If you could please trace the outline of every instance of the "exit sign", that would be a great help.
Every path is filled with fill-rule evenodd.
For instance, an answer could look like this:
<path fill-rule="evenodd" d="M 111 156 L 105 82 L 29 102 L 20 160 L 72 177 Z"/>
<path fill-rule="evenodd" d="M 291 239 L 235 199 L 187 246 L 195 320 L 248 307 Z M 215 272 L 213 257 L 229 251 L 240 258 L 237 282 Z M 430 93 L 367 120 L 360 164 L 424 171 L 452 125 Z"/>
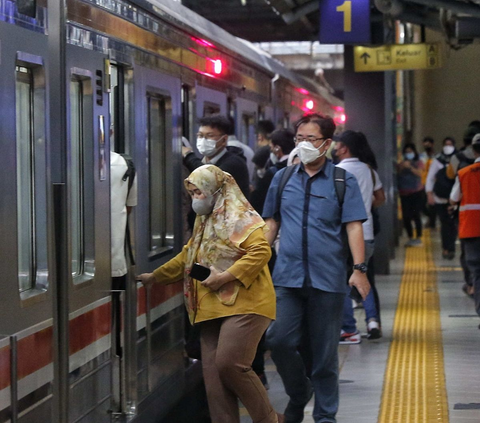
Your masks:
<path fill-rule="evenodd" d="M 324 44 L 353 44 L 362 43 L 367 44 L 371 42 L 370 13 L 370 0 L 320 0 L 320 42 Z"/>

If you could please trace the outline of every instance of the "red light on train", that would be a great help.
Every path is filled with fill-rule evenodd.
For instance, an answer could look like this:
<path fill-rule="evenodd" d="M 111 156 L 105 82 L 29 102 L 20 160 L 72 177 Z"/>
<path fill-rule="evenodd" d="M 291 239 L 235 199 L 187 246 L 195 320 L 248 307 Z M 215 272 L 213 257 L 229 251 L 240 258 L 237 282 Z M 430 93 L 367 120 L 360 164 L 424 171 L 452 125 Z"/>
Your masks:
<path fill-rule="evenodd" d="M 308 110 L 312 110 L 314 107 L 314 101 L 312 100 L 308 100 L 305 105 Z"/>
<path fill-rule="evenodd" d="M 215 48 L 215 45 L 208 41 L 207 40 L 194 37 L 191 37 L 192 40 L 196 42 L 196 43 L 205 47 L 214 48 Z"/>
<path fill-rule="evenodd" d="M 212 75 L 213 76 L 218 76 L 224 73 L 225 69 L 223 61 L 220 59 L 213 59 L 207 58 L 206 63 L 206 72 Z"/>
<path fill-rule="evenodd" d="M 219 75 L 222 73 L 223 65 L 222 61 L 219 59 L 213 61 L 213 69 L 215 74 Z"/>
<path fill-rule="evenodd" d="M 303 88 L 298 88 L 297 91 L 302 94 L 304 95 L 308 95 L 309 93 L 309 91 Z"/>
<path fill-rule="evenodd" d="M 340 119 L 341 123 L 345 123 L 346 121 L 346 116 L 345 114 L 341 114 L 340 117 Z"/>

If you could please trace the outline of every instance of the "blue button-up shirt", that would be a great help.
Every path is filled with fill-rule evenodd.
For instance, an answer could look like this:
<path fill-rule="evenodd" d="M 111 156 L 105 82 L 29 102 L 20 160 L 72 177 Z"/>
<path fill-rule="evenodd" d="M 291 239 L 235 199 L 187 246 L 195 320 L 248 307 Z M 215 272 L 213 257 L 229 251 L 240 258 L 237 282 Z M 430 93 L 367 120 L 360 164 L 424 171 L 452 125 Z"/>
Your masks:
<path fill-rule="evenodd" d="M 334 184 L 334 166 L 328 159 L 323 168 L 311 178 L 301 164 L 292 175 L 282 191 L 280 209 L 281 225 L 280 247 L 273 275 L 274 286 L 301 288 L 303 283 L 328 292 L 345 293 L 347 270 L 346 266 L 347 252 L 345 245 L 342 224 L 355 221 L 365 222 L 367 216 L 359 187 L 354 176 L 346 171 L 346 187 L 343 207 L 340 207 Z M 264 219 L 273 218 L 277 208 L 277 198 L 278 186 L 285 169 L 277 172 L 271 183 L 266 199 L 263 212 Z"/>

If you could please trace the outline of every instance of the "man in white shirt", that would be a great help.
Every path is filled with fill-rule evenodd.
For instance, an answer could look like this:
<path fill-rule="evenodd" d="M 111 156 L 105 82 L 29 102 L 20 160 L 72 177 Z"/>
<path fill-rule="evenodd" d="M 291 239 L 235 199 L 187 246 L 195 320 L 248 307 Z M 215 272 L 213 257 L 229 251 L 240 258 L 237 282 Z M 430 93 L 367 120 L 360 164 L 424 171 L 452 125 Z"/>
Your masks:
<path fill-rule="evenodd" d="M 132 208 L 137 205 L 137 185 L 133 163 L 129 166 L 126 159 L 116 152 L 110 151 L 110 158 L 111 210 L 111 264 L 112 290 L 117 291 L 112 294 L 112 318 L 115 323 L 116 331 L 116 351 L 117 355 L 121 356 L 120 332 L 120 295 L 119 290 L 125 290 L 126 286 L 126 275 L 128 271 L 126 244 L 127 224 L 128 216 Z"/>
<path fill-rule="evenodd" d="M 376 171 L 362 160 L 369 161 L 369 156 L 374 157 L 367 140 L 361 132 L 345 131 L 336 143 L 331 155 L 339 160 L 338 166 L 344 169 L 356 177 L 361 193 L 368 219 L 362 224 L 365 244 L 365 263 L 368 263 L 374 252 L 374 238 L 372 206 L 377 207 L 385 201 L 382 184 Z M 361 342 L 361 336 L 356 326 L 351 299 L 347 295 L 344 305 L 344 314 L 340 344 L 357 344 Z M 368 335 L 368 339 L 377 339 L 382 336 L 379 324 L 379 314 L 375 303 L 374 286 L 363 303 L 365 309 Z"/>

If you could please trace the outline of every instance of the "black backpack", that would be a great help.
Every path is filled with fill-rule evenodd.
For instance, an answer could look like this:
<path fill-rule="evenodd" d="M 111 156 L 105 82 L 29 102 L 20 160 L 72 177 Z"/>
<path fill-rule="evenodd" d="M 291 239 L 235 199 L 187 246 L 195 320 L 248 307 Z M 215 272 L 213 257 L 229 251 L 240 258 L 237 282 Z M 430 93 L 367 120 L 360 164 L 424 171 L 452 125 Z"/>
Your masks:
<path fill-rule="evenodd" d="M 465 152 L 460 152 L 456 154 L 456 156 L 459 161 L 458 167 L 457 168 L 457 172 L 463 168 L 468 166 L 474 163 L 475 159 L 473 158 L 469 158 L 463 153 Z"/>
<path fill-rule="evenodd" d="M 281 177 L 278 188 L 277 195 L 276 209 L 273 216 L 274 220 L 279 221 L 281 220 L 280 210 L 281 202 L 281 197 L 284 189 L 288 181 L 293 174 L 298 168 L 299 165 L 295 165 L 286 167 Z M 346 188 L 346 184 L 345 180 L 346 170 L 340 167 L 335 166 L 334 171 L 334 181 L 335 189 L 338 201 L 340 208 L 342 208 L 344 200 Z"/>
<path fill-rule="evenodd" d="M 443 164 L 443 168 L 438 171 L 435 177 L 435 181 L 433 189 L 434 194 L 438 197 L 444 199 L 448 199 L 449 197 L 455 181 L 454 179 L 450 179 L 447 175 L 447 168 L 448 162 L 440 157 L 436 159 Z"/>

